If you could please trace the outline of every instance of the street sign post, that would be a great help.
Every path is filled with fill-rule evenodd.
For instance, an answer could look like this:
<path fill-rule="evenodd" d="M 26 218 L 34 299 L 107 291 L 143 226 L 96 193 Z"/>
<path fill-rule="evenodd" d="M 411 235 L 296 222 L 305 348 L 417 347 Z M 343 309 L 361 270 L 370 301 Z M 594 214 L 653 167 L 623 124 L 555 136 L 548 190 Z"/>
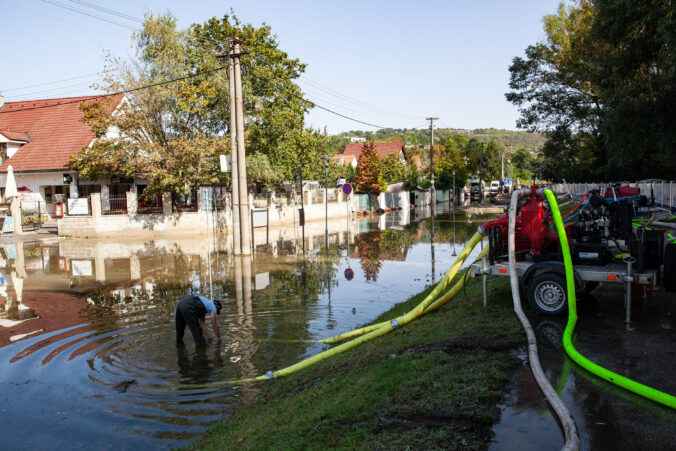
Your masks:
<path fill-rule="evenodd" d="M 350 281 L 352 280 L 354 276 L 354 272 L 351 268 L 347 268 L 344 272 L 344 276 L 346 280 Z"/>

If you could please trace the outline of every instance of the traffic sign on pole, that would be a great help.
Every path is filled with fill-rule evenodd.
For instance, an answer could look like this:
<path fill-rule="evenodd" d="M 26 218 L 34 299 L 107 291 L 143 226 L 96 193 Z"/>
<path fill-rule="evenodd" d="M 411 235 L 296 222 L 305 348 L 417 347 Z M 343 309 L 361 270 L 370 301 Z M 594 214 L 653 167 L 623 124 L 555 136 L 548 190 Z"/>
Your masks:
<path fill-rule="evenodd" d="M 351 194 L 353 189 L 352 188 L 351 184 L 347 183 L 346 183 L 342 185 L 342 188 L 343 194 L 347 196 L 347 195 Z"/>
<path fill-rule="evenodd" d="M 350 281 L 352 280 L 354 276 L 354 272 L 351 268 L 347 268 L 344 272 L 344 276 L 346 280 Z"/>

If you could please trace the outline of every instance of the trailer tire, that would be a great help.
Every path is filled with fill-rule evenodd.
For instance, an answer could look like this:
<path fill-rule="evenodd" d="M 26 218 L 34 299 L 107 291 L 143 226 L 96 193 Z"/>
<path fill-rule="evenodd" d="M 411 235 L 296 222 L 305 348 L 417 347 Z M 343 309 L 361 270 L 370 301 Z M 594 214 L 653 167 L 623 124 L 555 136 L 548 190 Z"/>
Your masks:
<path fill-rule="evenodd" d="M 551 272 L 545 272 L 534 276 L 528 285 L 528 300 L 532 307 L 539 313 L 546 315 L 563 315 L 567 310 L 567 297 L 566 282 L 563 276 L 557 273 Z"/>

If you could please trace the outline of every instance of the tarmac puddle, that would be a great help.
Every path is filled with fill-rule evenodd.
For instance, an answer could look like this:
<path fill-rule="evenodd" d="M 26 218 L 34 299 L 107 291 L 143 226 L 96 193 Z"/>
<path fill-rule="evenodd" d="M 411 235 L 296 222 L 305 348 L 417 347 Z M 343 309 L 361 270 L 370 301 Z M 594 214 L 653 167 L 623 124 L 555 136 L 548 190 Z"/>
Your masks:
<path fill-rule="evenodd" d="M 572 414 L 580 433 L 582 450 L 606 449 L 611 450 L 671 450 L 676 442 L 676 412 L 600 380 L 573 363 L 565 354 L 561 342 L 566 323 L 565 318 L 538 316 L 532 314 L 530 320 L 537 335 L 539 355 L 544 372 Z M 676 295 L 655 293 L 644 300 L 640 294 L 634 294 L 632 305 L 632 323 L 628 328 L 624 322 L 624 309 L 623 290 L 616 286 L 602 285 L 590 295 L 586 296 L 579 304 L 579 319 L 576 329 L 575 347 L 588 359 L 615 372 L 670 394 L 676 394 L 676 336 L 673 329 L 662 326 L 669 323 L 676 312 Z M 511 389 L 501 409 L 501 420 L 493 426 L 494 437 L 489 450 L 557 450 L 563 447 L 563 436 L 556 419 L 550 410 L 534 380 L 527 364 L 524 349 L 521 355 L 523 364 L 513 377 Z"/>

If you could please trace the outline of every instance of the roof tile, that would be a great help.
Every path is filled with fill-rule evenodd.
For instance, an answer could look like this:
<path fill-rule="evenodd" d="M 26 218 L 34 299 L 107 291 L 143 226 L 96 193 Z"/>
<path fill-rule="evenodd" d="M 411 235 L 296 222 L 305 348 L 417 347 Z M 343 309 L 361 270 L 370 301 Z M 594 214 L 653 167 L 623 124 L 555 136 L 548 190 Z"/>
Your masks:
<path fill-rule="evenodd" d="M 7 102 L 0 110 L 0 130 L 11 130 L 15 133 L 28 134 L 31 141 L 24 145 L 9 159 L 0 166 L 0 172 L 6 172 L 10 163 L 15 171 L 63 170 L 67 168 L 70 156 L 79 152 L 93 140 L 94 133 L 89 126 L 82 121 L 83 114 L 79 107 L 83 101 L 99 101 L 102 97 L 83 96 L 78 97 L 12 102 Z M 121 94 L 110 97 L 113 105 L 117 106 L 124 96 Z"/>

